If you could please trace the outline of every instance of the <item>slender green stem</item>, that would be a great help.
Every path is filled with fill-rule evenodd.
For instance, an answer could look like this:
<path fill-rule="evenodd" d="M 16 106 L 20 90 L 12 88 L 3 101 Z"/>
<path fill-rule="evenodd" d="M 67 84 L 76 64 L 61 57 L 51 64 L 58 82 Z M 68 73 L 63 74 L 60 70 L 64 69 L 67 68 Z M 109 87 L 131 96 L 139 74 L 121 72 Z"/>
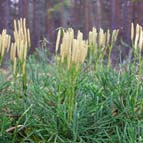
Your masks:
<path fill-rule="evenodd" d="M 112 66 L 111 65 L 111 54 L 113 46 L 111 45 L 110 44 L 109 48 L 108 61 L 108 67 Z"/>
<path fill-rule="evenodd" d="M 74 83 L 75 79 L 75 78 L 72 74 L 71 76 L 70 79 L 71 77 L 70 81 L 70 85 L 69 88 L 70 86 L 69 92 L 70 90 L 69 99 L 68 103 L 69 101 L 68 106 L 68 120 L 71 124 L 73 117 L 74 106 L 75 98 L 75 90 L 74 92 L 75 88 L 74 90 L 75 86 L 75 81 Z"/>

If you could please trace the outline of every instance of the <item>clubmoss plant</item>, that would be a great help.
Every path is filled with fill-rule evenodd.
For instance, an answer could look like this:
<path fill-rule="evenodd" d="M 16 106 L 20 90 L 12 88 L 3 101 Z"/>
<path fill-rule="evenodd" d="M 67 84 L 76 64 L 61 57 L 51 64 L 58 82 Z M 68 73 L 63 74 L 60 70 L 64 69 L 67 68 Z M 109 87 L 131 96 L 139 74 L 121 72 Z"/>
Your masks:
<path fill-rule="evenodd" d="M 135 70 L 137 68 L 138 70 L 137 74 L 135 71 L 135 75 L 136 73 L 138 77 L 137 78 L 138 82 L 136 90 L 136 95 L 134 99 L 134 103 L 138 102 L 137 101 L 137 100 L 139 93 L 139 88 L 141 83 L 142 77 L 142 73 L 143 69 L 142 71 L 143 63 L 142 55 L 143 41 L 143 30 L 142 25 L 141 27 L 138 23 L 136 26 L 132 23 L 131 24 L 131 38 L 133 51 L 134 61 Z M 138 62 L 138 67 L 137 65 Z"/>
<path fill-rule="evenodd" d="M 106 49 L 107 48 L 106 45 L 107 40 L 106 39 L 106 34 L 102 28 L 98 29 L 100 30 L 98 32 L 97 29 L 93 27 L 92 31 L 89 32 L 89 48 L 90 46 L 89 50 L 90 48 L 89 53 L 90 64 L 91 66 L 93 62 L 95 66 L 94 68 L 95 70 L 98 69 L 98 65 L 100 62 L 100 65 L 103 61 Z"/>
<path fill-rule="evenodd" d="M 30 33 L 29 29 L 26 28 L 26 20 L 25 18 L 23 19 L 17 20 L 19 21 L 14 20 L 14 43 L 12 43 L 11 48 L 10 56 L 13 67 L 13 71 L 14 79 L 15 79 L 14 81 L 16 82 L 16 79 L 19 74 L 22 78 L 22 82 L 23 88 L 24 93 L 26 93 L 27 85 L 27 81 L 26 64 L 27 52 L 30 47 Z"/>
<path fill-rule="evenodd" d="M 142 26 L 141 26 L 138 24 L 135 26 L 132 22 L 131 27 L 131 38 L 133 51 L 134 59 L 134 63 L 135 65 L 137 61 L 139 64 L 139 74 L 141 74 L 142 70 L 142 63 L 143 65 L 142 60 L 142 55 L 143 41 L 143 31 Z"/>
<path fill-rule="evenodd" d="M 98 62 L 97 59 L 98 59 L 97 48 L 98 44 L 97 43 L 97 35 L 98 37 L 97 29 L 93 27 L 92 31 L 89 32 L 89 65 L 93 65 L 91 64 L 96 61 L 96 64 Z M 92 67 L 90 67 L 90 70 L 92 70 Z"/>
<path fill-rule="evenodd" d="M 83 34 L 79 31 L 78 30 L 77 38 L 74 38 L 74 30 L 71 28 L 68 29 L 63 31 L 62 43 L 60 45 L 60 56 L 56 59 L 58 59 L 57 64 L 58 62 L 58 67 L 60 76 L 60 80 L 66 79 L 66 81 L 63 81 L 65 84 L 63 84 L 64 86 L 66 85 L 68 89 L 64 98 L 63 95 L 58 95 L 59 103 L 58 102 L 59 106 L 63 101 L 67 106 L 67 118 L 70 123 L 72 123 L 74 107 L 75 105 L 75 90 L 76 80 L 81 69 L 81 65 L 83 64 L 85 59 L 87 55 L 88 47 L 88 42 L 84 40 L 83 39 Z M 59 47 L 59 43 L 61 36 L 61 32 L 58 32 L 56 48 L 56 54 L 57 52 Z M 63 93 L 60 91 L 65 87 L 62 87 L 61 88 L 59 84 L 59 93 Z M 67 79 L 63 77 L 67 76 Z"/>
<path fill-rule="evenodd" d="M 102 66 L 104 59 L 105 55 L 108 48 L 109 53 L 108 54 L 108 66 L 112 65 L 111 64 L 111 55 L 112 49 L 116 41 L 118 34 L 119 30 L 113 30 L 111 35 L 111 31 L 108 29 L 105 33 L 104 31 L 101 27 L 98 32 L 97 29 L 93 27 L 92 31 L 89 32 L 89 37 L 88 37 L 90 50 L 89 51 L 89 58 L 90 64 L 91 66 L 93 62 L 95 65 L 95 70 L 98 69 L 98 64 L 101 64 Z"/>
<path fill-rule="evenodd" d="M 1 66 L 5 55 L 6 51 L 8 52 L 10 46 L 11 40 L 11 36 L 7 34 L 7 33 L 6 29 L 3 29 L 2 33 L 0 35 L 0 66 Z"/>

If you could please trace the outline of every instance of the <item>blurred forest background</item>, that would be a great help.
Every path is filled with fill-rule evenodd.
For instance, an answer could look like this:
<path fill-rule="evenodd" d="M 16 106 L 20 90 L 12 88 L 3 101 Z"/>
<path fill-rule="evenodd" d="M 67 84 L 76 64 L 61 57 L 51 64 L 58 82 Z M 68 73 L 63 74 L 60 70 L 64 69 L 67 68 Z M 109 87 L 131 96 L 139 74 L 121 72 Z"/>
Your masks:
<path fill-rule="evenodd" d="M 139 0 L 134 1 L 130 0 L 0 0 L 0 33 L 5 27 L 11 35 L 13 27 L 13 19 L 17 19 L 24 16 L 27 20 L 27 26 L 30 28 L 32 45 L 31 51 L 34 51 L 35 48 L 39 46 L 40 40 L 46 39 L 48 41 L 49 49 L 53 52 L 55 45 L 56 33 L 57 33 L 56 29 L 59 27 L 65 27 L 63 28 L 72 27 L 75 29 L 79 29 L 87 36 L 90 29 L 94 26 L 98 29 L 101 27 L 106 30 L 108 28 L 113 29 L 120 28 L 120 36 L 119 41 L 123 41 L 126 43 L 130 43 L 130 26 L 131 22 L 138 23 L 143 25 L 143 1 Z M 126 49 L 124 52 L 126 53 Z"/>

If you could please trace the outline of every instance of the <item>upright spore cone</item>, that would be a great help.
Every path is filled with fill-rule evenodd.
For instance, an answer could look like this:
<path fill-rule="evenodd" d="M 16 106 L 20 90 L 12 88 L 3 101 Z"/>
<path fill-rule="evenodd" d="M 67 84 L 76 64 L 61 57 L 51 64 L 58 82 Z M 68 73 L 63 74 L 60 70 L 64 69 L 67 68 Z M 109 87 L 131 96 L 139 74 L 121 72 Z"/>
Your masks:
<path fill-rule="evenodd" d="M 2 33 L 0 35 L 0 65 L 1 65 L 5 55 L 6 51 L 8 52 L 9 50 L 10 45 L 11 41 L 11 36 L 7 34 L 7 33 L 6 29 L 3 29 Z"/>
<path fill-rule="evenodd" d="M 85 59 L 87 54 L 88 48 L 88 42 L 84 40 L 83 39 L 83 33 L 79 31 L 78 30 L 77 37 L 78 38 L 74 38 L 74 30 L 71 28 L 68 29 L 64 31 L 63 32 L 62 42 L 60 46 L 60 53 L 61 63 L 64 63 L 62 62 L 67 61 L 67 66 L 69 70 L 72 66 L 72 65 L 76 65 L 76 67 L 77 67 L 84 62 Z M 58 33 L 56 47 L 56 54 L 57 52 L 58 47 L 60 36 L 59 38 L 60 33 Z"/>

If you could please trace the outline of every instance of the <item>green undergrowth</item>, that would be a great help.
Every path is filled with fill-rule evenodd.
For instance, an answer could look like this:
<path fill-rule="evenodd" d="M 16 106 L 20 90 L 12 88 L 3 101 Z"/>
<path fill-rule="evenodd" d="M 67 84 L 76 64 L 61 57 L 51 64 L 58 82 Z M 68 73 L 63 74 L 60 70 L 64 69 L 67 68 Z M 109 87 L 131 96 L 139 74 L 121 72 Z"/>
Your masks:
<path fill-rule="evenodd" d="M 41 51 L 40 55 L 37 54 L 29 56 L 27 63 L 28 83 L 26 95 L 22 92 L 21 81 L 20 77 L 17 79 L 16 88 L 12 81 L 11 73 L 8 71 L 5 75 L 1 70 L 0 75 L 1 76 L 0 83 L 0 143 L 143 143 L 143 86 L 142 77 L 139 77 L 137 73 L 137 67 L 133 63 L 129 63 L 126 65 L 121 64 L 114 67 L 109 67 L 105 65 L 99 65 L 96 72 L 90 70 L 89 66 L 85 64 L 82 69 L 75 83 L 74 88 L 75 100 L 72 123 L 67 121 L 67 107 L 64 98 L 68 97 L 70 86 L 68 83 L 68 76 L 60 77 L 55 61 L 53 57 L 48 61 L 47 58 Z M 59 94 L 63 99 L 59 105 L 58 96 Z"/>

